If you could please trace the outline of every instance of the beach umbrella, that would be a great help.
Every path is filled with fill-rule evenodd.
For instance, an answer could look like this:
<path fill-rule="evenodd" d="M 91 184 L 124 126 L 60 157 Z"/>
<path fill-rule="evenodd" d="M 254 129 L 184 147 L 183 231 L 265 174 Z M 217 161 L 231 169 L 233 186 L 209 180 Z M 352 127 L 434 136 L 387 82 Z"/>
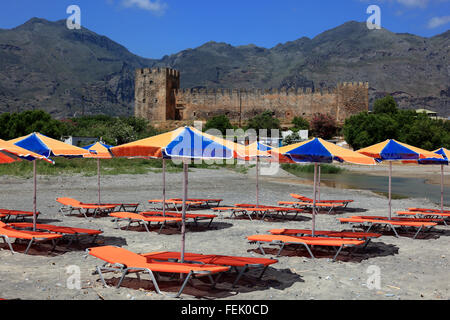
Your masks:
<path fill-rule="evenodd" d="M 17 146 L 10 142 L 0 139 L 0 163 L 10 163 L 18 161 L 24 159 L 29 161 L 33 161 L 33 167 L 35 173 L 35 160 L 43 160 L 52 164 L 55 163 L 51 160 L 46 157 Z M 34 191 L 33 222 L 33 227 L 35 231 L 36 225 L 36 188 Z M 36 185 L 36 179 L 34 176 L 34 182 Z"/>
<path fill-rule="evenodd" d="M 344 162 L 363 165 L 374 165 L 377 163 L 374 159 L 348 149 L 343 148 L 320 138 L 314 138 L 307 141 L 286 146 L 272 150 L 273 155 L 277 153 L 290 159 L 292 161 L 281 160 L 284 158 L 280 158 L 280 162 L 307 163 L 314 163 L 313 201 L 312 220 L 312 236 L 315 236 L 316 195 L 317 181 L 317 168 L 320 163 Z"/>
<path fill-rule="evenodd" d="M 51 138 L 36 132 L 25 136 L 10 140 L 9 142 L 24 149 L 31 151 L 47 158 L 60 157 L 72 158 L 81 157 L 89 154 L 89 151 Z M 33 163 L 34 189 L 34 197 L 33 201 L 34 213 L 36 212 L 36 194 L 37 190 L 36 173 L 36 163 L 34 160 Z M 35 230 L 35 222 L 34 226 L 33 230 Z"/>
<path fill-rule="evenodd" d="M 112 159 L 112 156 L 109 150 L 112 146 L 110 146 L 101 142 L 96 142 L 96 143 L 83 147 L 83 149 L 89 150 L 90 154 L 84 157 L 87 158 L 92 158 L 97 159 L 97 174 L 98 194 L 98 205 L 102 204 L 101 203 L 101 198 L 100 177 L 100 160 L 103 159 Z"/>
<path fill-rule="evenodd" d="M 166 133 L 111 148 L 110 150 L 113 155 L 118 157 L 139 158 L 163 158 L 163 174 L 165 171 L 165 159 L 169 159 L 182 161 L 183 165 L 183 190 L 182 213 L 182 228 L 181 233 L 182 237 L 181 244 L 181 261 L 184 261 L 185 245 L 185 225 L 186 205 L 188 181 L 188 165 L 190 160 L 225 160 L 238 158 L 238 150 L 244 150 L 234 142 L 204 133 L 196 128 L 186 126 Z M 163 178 L 163 210 L 165 207 L 165 178 Z"/>
<path fill-rule="evenodd" d="M 359 153 L 374 158 L 377 162 L 387 161 L 389 164 L 389 185 L 388 189 L 389 199 L 389 219 L 391 219 L 392 213 L 391 193 L 392 173 L 392 161 L 418 161 L 422 159 L 430 158 L 443 159 L 443 157 L 435 153 L 409 145 L 397 141 L 393 139 L 390 139 L 356 151 Z"/>
<path fill-rule="evenodd" d="M 441 212 L 444 212 L 444 166 L 445 164 L 444 163 L 440 163 L 441 167 Z M 447 165 L 450 158 L 450 150 L 449 150 L 445 148 L 441 148 L 432 152 L 442 156 L 446 161 L 447 159 Z"/>
<path fill-rule="evenodd" d="M 444 165 L 448 165 L 449 164 L 450 154 L 450 150 L 449 150 L 445 148 L 441 148 L 434 151 L 432 152 L 439 155 L 443 157 L 443 159 L 433 158 L 431 158 L 421 159 L 417 161 L 419 164 L 426 165 L 440 165 L 441 169 L 441 177 L 440 181 L 441 187 L 441 211 L 443 214 L 444 210 Z"/>

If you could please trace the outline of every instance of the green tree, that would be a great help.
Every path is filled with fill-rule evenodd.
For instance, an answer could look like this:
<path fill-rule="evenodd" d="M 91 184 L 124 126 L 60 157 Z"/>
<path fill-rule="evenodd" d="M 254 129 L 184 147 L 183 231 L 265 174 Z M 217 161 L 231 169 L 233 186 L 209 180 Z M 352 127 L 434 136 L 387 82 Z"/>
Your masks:
<path fill-rule="evenodd" d="M 379 112 L 371 114 L 366 113 L 362 113 L 349 117 L 345 122 L 343 128 L 343 133 L 346 140 L 355 150 L 362 148 L 390 139 L 394 139 L 420 148 L 432 151 L 441 147 L 450 148 L 450 122 L 443 120 L 437 120 L 429 118 L 426 114 L 418 114 L 413 110 L 394 110 L 391 97 L 384 97 L 381 103 L 378 100 L 374 103 L 380 108 L 377 110 L 383 110 L 389 112 Z M 390 106 L 383 109 L 381 105 Z"/>
<path fill-rule="evenodd" d="M 292 119 L 292 124 L 295 126 L 291 129 L 294 131 L 304 130 L 308 130 L 310 129 L 310 125 L 308 121 L 304 118 L 299 116 L 298 117 L 294 117 L 293 121 Z"/>
<path fill-rule="evenodd" d="M 271 137 L 271 130 L 280 130 L 281 126 L 280 125 L 280 121 L 274 116 L 272 111 L 265 111 L 262 113 L 257 115 L 249 120 L 245 128 L 246 130 L 250 129 L 254 129 L 258 136 L 266 131 L 261 130 L 266 130 L 268 137 Z"/>
<path fill-rule="evenodd" d="M 204 130 L 205 131 L 212 129 L 220 130 L 219 131 L 223 134 L 221 135 L 226 135 L 227 128 L 228 129 L 233 129 L 233 127 L 229 119 L 226 115 L 218 115 L 220 116 L 215 116 L 207 121 L 205 125 Z"/>
<path fill-rule="evenodd" d="M 52 138 L 59 139 L 62 133 L 63 126 L 61 122 L 52 118 L 51 115 L 41 110 L 31 110 L 18 113 L 3 113 L 0 117 L 0 138 L 7 140 L 12 139 L 35 132 L 39 132 Z"/>
<path fill-rule="evenodd" d="M 396 102 L 392 96 L 388 95 L 383 98 L 379 99 L 377 99 L 374 103 L 373 109 L 373 113 L 378 114 L 384 113 L 391 114 L 396 114 L 398 111 L 398 106 Z"/>

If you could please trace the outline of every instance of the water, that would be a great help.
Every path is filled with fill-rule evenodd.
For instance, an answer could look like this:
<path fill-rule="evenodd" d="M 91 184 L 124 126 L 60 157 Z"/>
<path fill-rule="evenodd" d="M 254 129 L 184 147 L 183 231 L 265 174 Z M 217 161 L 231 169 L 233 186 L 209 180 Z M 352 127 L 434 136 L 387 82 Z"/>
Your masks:
<path fill-rule="evenodd" d="M 356 173 L 351 173 L 346 172 L 338 174 L 321 174 L 321 184 L 329 187 L 366 190 L 377 192 L 388 193 L 388 176 L 383 176 L 367 175 Z M 431 201 L 439 205 L 441 201 L 441 189 L 440 185 L 430 184 L 426 183 L 426 179 L 412 178 L 392 177 L 392 194 L 404 197 L 413 198 L 427 198 Z M 450 206 L 450 189 L 444 187 L 444 206 Z M 301 177 L 311 182 L 313 181 L 313 175 L 306 174 Z"/>

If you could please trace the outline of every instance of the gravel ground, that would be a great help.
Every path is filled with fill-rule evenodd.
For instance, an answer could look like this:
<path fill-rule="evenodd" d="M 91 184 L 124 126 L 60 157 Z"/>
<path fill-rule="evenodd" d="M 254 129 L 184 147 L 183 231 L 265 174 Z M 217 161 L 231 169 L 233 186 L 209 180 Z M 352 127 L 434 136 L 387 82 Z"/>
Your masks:
<path fill-rule="evenodd" d="M 370 243 L 365 251 L 343 252 L 337 262 L 331 262 L 332 253 L 317 251 L 317 259 L 311 259 L 304 249 L 294 254 L 287 251 L 266 272 L 261 280 L 257 279 L 258 272 L 250 272 L 235 289 L 231 287 L 232 277 L 225 276 L 213 290 L 208 289 L 204 281 L 194 280 L 195 287 L 188 286 L 180 299 L 195 299 L 201 296 L 214 299 L 282 300 L 313 299 L 360 300 L 399 299 L 428 299 L 437 300 L 450 298 L 449 263 L 450 231 L 447 227 L 440 225 L 424 239 L 413 239 L 407 236 L 396 238 L 388 233 Z M 92 271 L 103 262 L 91 256 L 86 257 L 84 249 L 92 246 L 87 240 L 69 247 L 60 245 L 49 255 L 45 245 L 37 246 L 27 255 L 20 253 L 13 255 L 2 243 L 0 253 L 0 281 L 1 299 L 62 299 L 66 300 L 117 299 L 174 299 L 168 296 L 155 294 L 147 275 L 141 275 L 141 281 L 131 274 L 120 289 L 103 287 Z M 44 177 L 38 179 L 38 208 L 42 213 L 38 222 L 77 227 L 101 229 L 105 232 L 98 240 L 99 245 L 117 245 L 138 253 L 157 251 L 180 251 L 181 235 L 176 229 L 167 229 L 160 235 L 156 232 L 147 233 L 144 229 L 115 230 L 111 217 L 89 218 L 63 215 L 57 211 L 61 207 L 54 198 L 68 196 L 87 202 L 95 202 L 97 195 L 97 177 L 70 176 Z M 229 213 L 214 220 L 211 229 L 189 226 L 186 236 L 186 252 L 262 257 L 256 249 L 256 245 L 248 243 L 246 236 L 265 233 L 274 228 L 311 228 L 311 215 L 305 214 L 297 221 L 278 220 L 256 221 L 229 218 Z M 223 205 L 255 202 L 255 178 L 252 170 L 245 174 L 223 169 L 214 170 L 190 169 L 188 197 L 223 198 Z M 149 209 L 147 199 L 161 198 L 161 174 L 151 173 L 144 175 L 102 176 L 102 200 L 106 202 L 140 202 L 140 210 Z M 339 223 L 337 218 L 358 214 L 387 216 L 387 199 L 368 191 L 349 190 L 321 187 L 322 199 L 354 199 L 348 210 L 333 215 L 321 214 L 316 217 L 316 228 L 323 230 L 344 230 L 350 227 Z M 311 196 L 313 186 L 283 181 L 282 177 L 289 174 L 280 171 L 276 179 L 264 177 L 260 178 L 260 198 L 262 204 L 274 204 L 282 200 L 292 200 L 288 193 L 295 193 Z M 0 198 L 3 208 L 25 210 L 32 208 L 32 179 L 2 177 Z M 169 173 L 167 177 L 167 197 L 182 197 L 182 173 Z M 393 200 L 393 210 L 402 210 L 408 207 L 436 207 L 426 199 Z M 74 275 L 69 266 L 80 267 L 81 289 L 73 289 L 70 285 Z M 179 283 L 173 282 L 161 283 L 162 290 L 170 292 L 178 289 Z M 379 287 L 371 288 L 367 281 L 379 272 Z M 107 274 L 108 283 L 118 282 L 118 275 Z M 17 246 L 18 251 L 23 251 L 23 246 Z M 266 257 L 273 257 L 271 250 Z"/>

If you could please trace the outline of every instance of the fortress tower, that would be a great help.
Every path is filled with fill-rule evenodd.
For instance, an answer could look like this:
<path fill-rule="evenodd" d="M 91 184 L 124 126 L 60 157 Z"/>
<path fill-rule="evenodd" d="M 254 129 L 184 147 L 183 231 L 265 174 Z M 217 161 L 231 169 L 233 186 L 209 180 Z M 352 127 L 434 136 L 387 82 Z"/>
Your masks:
<path fill-rule="evenodd" d="M 176 108 L 175 91 L 180 87 L 180 75 L 179 71 L 167 68 L 158 68 L 150 69 L 147 68 L 143 69 L 137 69 L 135 73 L 135 116 L 151 120 L 165 121 L 175 119 L 176 117 Z"/>

